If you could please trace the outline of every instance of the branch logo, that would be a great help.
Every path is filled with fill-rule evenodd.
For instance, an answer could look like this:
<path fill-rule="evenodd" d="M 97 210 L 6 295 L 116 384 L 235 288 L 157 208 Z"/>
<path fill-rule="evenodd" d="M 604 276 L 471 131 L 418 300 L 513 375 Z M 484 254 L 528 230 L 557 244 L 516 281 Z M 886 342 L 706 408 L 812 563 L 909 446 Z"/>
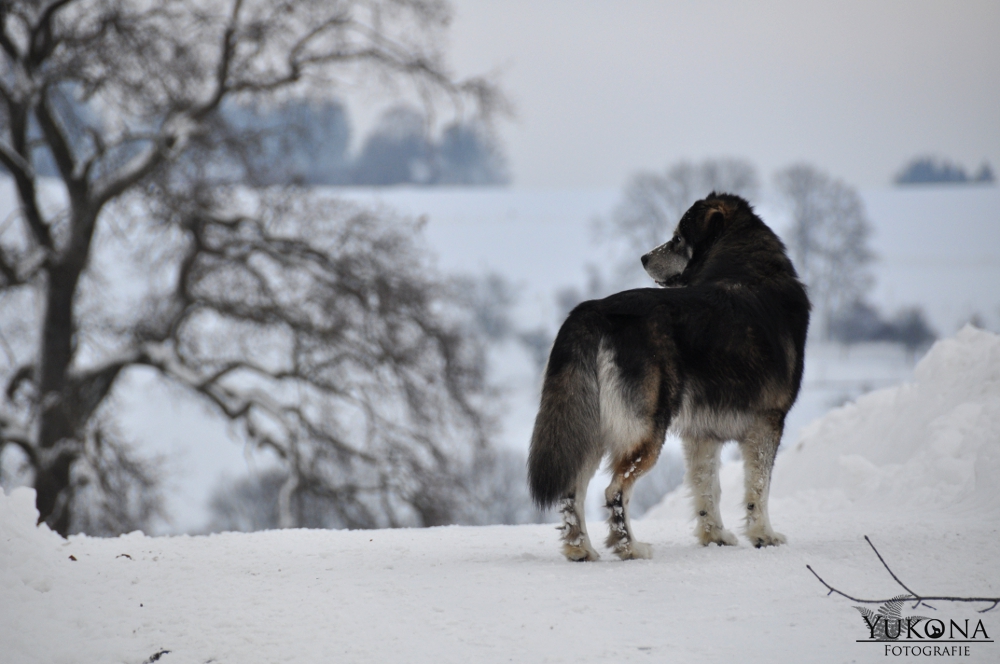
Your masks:
<path fill-rule="evenodd" d="M 874 611 L 862 606 L 853 606 L 861 615 L 869 638 L 856 640 L 860 642 L 884 643 L 885 656 L 944 656 L 967 657 L 972 655 L 972 644 L 993 643 L 981 618 L 972 623 L 968 618 L 960 620 L 932 618 L 918 615 L 902 615 L 903 604 L 909 601 L 916 601 L 914 608 L 922 602 L 913 595 L 903 594 L 886 601 Z"/>
<path fill-rule="evenodd" d="M 916 615 L 902 616 L 903 603 L 913 600 L 912 610 L 922 605 L 932 610 L 937 610 L 928 601 L 934 601 L 990 604 L 977 612 L 986 613 L 1000 605 L 1000 597 L 920 595 L 911 590 L 892 570 L 866 534 L 865 539 L 889 574 L 908 594 L 898 595 L 890 599 L 864 599 L 850 595 L 826 582 L 809 564 L 805 566 L 828 591 L 828 595 L 836 594 L 856 602 L 880 605 L 876 613 L 863 606 L 854 606 L 860 613 L 869 635 L 868 639 L 857 639 L 858 642 L 879 643 L 884 645 L 886 656 L 944 656 L 967 657 L 972 655 L 972 644 L 993 643 L 981 619 L 977 619 L 975 624 L 970 624 L 970 619 L 942 619 Z"/>

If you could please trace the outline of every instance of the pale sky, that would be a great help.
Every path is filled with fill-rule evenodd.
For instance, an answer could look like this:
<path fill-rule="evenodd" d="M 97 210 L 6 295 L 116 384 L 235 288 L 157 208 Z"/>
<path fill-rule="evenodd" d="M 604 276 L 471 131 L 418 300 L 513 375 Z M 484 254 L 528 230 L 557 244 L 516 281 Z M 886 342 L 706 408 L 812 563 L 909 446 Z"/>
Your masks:
<path fill-rule="evenodd" d="M 494 71 L 517 110 L 516 119 L 500 124 L 516 187 L 620 187 L 636 169 L 659 169 L 680 159 L 733 156 L 751 159 L 768 182 L 773 170 L 803 159 L 858 187 L 885 187 L 905 162 L 919 154 L 946 156 L 973 172 L 986 159 L 1000 176 L 1000 2 L 849 1 L 823 2 L 665 2 L 561 0 L 456 0 L 448 50 L 450 63 L 461 75 Z"/>

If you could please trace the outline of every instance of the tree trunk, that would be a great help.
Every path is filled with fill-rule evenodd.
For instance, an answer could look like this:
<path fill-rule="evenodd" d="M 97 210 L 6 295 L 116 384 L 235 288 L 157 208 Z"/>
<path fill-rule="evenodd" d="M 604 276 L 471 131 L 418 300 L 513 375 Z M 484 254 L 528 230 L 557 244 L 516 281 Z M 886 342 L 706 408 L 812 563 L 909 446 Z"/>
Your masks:
<path fill-rule="evenodd" d="M 68 536 L 72 515 L 71 487 L 70 482 L 72 465 L 78 454 L 67 450 L 56 455 L 52 461 L 36 469 L 34 485 L 36 492 L 36 507 L 39 512 L 39 524 L 44 521 L 51 529 L 64 537 Z"/>
<path fill-rule="evenodd" d="M 68 372 L 75 351 L 74 344 L 75 325 L 73 307 L 76 290 L 83 262 L 74 261 L 68 265 L 64 262 L 53 264 L 48 271 L 48 281 L 46 287 L 46 307 L 42 334 L 38 374 L 39 423 L 38 438 L 39 455 L 35 475 L 36 504 L 39 514 L 39 523 L 46 522 L 52 529 L 65 537 L 68 533 L 71 519 L 71 472 L 73 464 L 79 456 L 79 445 L 74 443 L 77 433 L 78 423 L 73 419 L 67 392 Z M 62 442 L 62 449 L 56 449 Z"/>

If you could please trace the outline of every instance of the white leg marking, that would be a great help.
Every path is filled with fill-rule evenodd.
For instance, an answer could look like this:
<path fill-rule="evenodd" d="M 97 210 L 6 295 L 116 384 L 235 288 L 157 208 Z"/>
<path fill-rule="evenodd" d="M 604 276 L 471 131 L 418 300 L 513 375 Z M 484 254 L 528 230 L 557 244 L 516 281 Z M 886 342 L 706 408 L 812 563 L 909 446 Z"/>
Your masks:
<path fill-rule="evenodd" d="M 720 457 L 722 445 L 718 441 L 684 437 L 683 444 L 687 466 L 686 480 L 692 494 L 697 525 L 695 531 L 695 535 L 703 546 L 712 543 L 720 545 L 737 545 L 736 535 L 724 528 L 719 506 L 721 491 L 719 476 Z"/>
<path fill-rule="evenodd" d="M 563 544 L 562 550 L 567 559 L 574 561 L 592 561 L 597 560 L 601 557 L 592 546 L 587 532 L 585 514 L 585 501 L 587 490 L 591 477 L 596 470 L 596 468 L 582 473 L 573 495 L 562 500 L 560 506 L 563 522 L 561 527 Z"/>
<path fill-rule="evenodd" d="M 777 449 L 781 435 L 781 429 L 763 419 L 754 425 L 741 442 L 741 449 L 744 461 L 745 492 L 744 507 L 746 511 L 746 536 L 755 547 L 776 546 L 787 542 L 785 536 L 774 531 L 770 522 L 768 510 L 769 489 L 771 474 Z"/>

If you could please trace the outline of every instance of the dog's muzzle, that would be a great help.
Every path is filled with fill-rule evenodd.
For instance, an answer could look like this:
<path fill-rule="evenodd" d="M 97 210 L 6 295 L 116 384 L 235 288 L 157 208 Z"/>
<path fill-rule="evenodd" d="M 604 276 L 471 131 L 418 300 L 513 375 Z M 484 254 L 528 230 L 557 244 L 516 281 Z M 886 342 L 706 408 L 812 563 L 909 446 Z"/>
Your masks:
<path fill-rule="evenodd" d="M 657 247 L 641 257 L 642 265 L 649 276 L 659 285 L 663 287 L 674 287 L 682 285 L 681 276 L 690 259 L 690 252 L 686 244 L 680 236 L 675 236 L 672 240 Z"/>

